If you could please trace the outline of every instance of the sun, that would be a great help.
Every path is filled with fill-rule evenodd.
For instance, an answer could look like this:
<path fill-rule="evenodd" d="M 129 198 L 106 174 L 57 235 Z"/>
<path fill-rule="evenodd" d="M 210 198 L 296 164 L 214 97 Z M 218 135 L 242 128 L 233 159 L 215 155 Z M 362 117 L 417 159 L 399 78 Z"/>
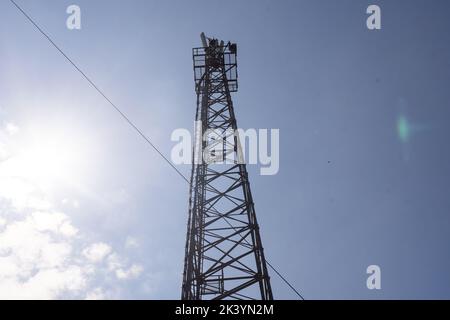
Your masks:
<path fill-rule="evenodd" d="M 79 134 L 79 132 L 71 127 L 37 125 L 22 129 L 22 127 L 16 137 L 11 137 L 11 156 L 1 164 L 0 172 L 0 176 L 6 176 L 19 178 L 28 181 L 42 189 L 51 191 L 66 186 L 78 184 L 88 173 L 87 172 L 91 166 L 90 147 L 89 139 Z"/>
<path fill-rule="evenodd" d="M 78 162 L 80 154 L 73 145 L 69 145 L 61 140 L 58 136 L 45 139 L 38 139 L 26 147 L 21 150 L 20 155 L 16 158 L 17 164 L 21 170 L 21 175 L 41 183 L 71 180 L 75 178 L 78 167 Z"/>

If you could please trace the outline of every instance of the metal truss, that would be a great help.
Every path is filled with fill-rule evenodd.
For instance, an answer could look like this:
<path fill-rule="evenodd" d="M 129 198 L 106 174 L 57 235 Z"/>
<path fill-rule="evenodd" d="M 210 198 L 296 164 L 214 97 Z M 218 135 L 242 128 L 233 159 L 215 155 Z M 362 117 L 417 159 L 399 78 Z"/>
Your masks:
<path fill-rule="evenodd" d="M 201 48 L 193 48 L 194 69 L 197 97 L 197 106 L 196 119 L 200 125 L 200 133 L 196 132 L 196 142 L 193 153 L 193 164 L 190 185 L 189 211 L 182 291 L 182 300 L 220 299 L 252 299 L 271 300 L 273 297 L 248 177 L 246 166 L 243 159 L 238 135 L 235 134 L 237 127 L 231 96 L 231 92 L 237 91 L 237 79 L 236 44 L 226 44 L 215 39 L 208 39 Z"/>

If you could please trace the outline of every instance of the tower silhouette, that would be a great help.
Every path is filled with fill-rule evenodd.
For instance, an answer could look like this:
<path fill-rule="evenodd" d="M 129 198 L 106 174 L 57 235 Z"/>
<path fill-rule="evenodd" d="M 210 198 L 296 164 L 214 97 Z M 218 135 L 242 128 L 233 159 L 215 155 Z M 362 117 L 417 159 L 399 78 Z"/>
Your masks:
<path fill-rule="evenodd" d="M 189 211 L 182 290 L 181 298 L 185 300 L 220 299 L 252 299 L 271 300 L 273 297 L 257 220 L 246 167 L 241 149 L 231 94 L 238 90 L 236 57 L 237 53 L 237 44 L 207 38 L 201 33 L 203 47 L 193 48 L 194 75 L 197 100 L 195 141 L 192 158 L 193 162 L 190 183 Z"/>

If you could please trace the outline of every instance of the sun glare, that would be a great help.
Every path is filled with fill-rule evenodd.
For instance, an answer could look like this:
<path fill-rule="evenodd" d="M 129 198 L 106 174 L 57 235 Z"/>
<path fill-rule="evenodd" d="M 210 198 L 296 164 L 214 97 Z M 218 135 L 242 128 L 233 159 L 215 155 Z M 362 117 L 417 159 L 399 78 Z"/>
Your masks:
<path fill-rule="evenodd" d="M 89 154 L 88 139 L 83 139 L 63 128 L 48 128 L 34 128 L 27 130 L 16 139 L 13 144 L 14 148 L 12 155 L 2 166 L 2 175 L 24 179 L 44 189 L 56 189 L 64 185 L 76 184 L 80 182 L 89 167 Z"/>

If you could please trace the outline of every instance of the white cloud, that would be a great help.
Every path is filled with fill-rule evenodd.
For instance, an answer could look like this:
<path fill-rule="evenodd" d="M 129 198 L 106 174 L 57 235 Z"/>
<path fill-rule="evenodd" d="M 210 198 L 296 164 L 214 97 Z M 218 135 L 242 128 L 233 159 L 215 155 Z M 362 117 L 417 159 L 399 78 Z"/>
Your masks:
<path fill-rule="evenodd" d="M 89 244 L 79 253 L 77 249 L 82 243 L 82 237 L 78 236 L 80 232 L 73 226 L 69 217 L 62 212 L 48 211 L 37 211 L 27 214 L 23 213 L 12 219 L 10 214 L 6 220 L 3 215 L 8 213 L 12 208 L 0 201 L 0 264 L 0 299 L 55 299 L 63 297 L 84 297 L 88 299 L 106 299 L 105 291 L 97 285 L 112 279 L 108 274 L 112 274 L 116 279 L 121 280 L 136 279 L 143 271 L 143 267 L 138 264 L 133 264 L 113 250 L 109 244 L 102 242 Z M 106 269 L 97 265 L 103 261 L 107 261 Z M 93 282 L 97 284 L 93 290 L 90 286 Z"/>
<path fill-rule="evenodd" d="M 133 237 L 129 236 L 126 239 L 125 243 L 125 247 L 128 248 L 137 248 L 139 245 L 139 243 L 137 239 Z"/>
<path fill-rule="evenodd" d="M 31 214 L 31 218 L 36 227 L 37 230 L 42 231 L 49 231 L 63 235 L 69 237 L 76 235 L 78 231 L 71 223 L 69 219 L 65 214 L 58 212 L 35 212 Z"/>
<path fill-rule="evenodd" d="M 75 293 L 79 292 L 86 287 L 87 283 L 86 278 L 81 267 L 75 266 L 70 266 L 70 267 L 63 269 L 54 268 L 41 270 L 31 277 L 22 282 L 18 278 L 9 277 L 0 281 L 0 299 L 54 299 L 59 297 L 62 292 L 68 292 Z"/>
<path fill-rule="evenodd" d="M 36 223 L 35 216 L 31 215 L 23 219 L 8 223 L 4 231 L 0 233 L 0 299 L 52 299 L 56 298 L 65 291 L 75 292 L 82 289 L 87 281 L 83 268 L 73 263 L 72 258 L 73 247 L 71 242 L 65 239 L 57 240 L 55 235 L 59 230 L 52 225 Z"/>
<path fill-rule="evenodd" d="M 103 289 L 101 288 L 94 288 L 94 289 L 87 293 L 85 299 L 88 300 L 104 300 L 107 298 L 105 293 Z"/>
<path fill-rule="evenodd" d="M 14 135 L 18 133 L 19 131 L 19 127 L 13 123 L 11 122 L 10 122 L 5 125 L 5 132 L 10 135 Z"/>
<path fill-rule="evenodd" d="M 10 145 L 13 134 L 17 133 L 18 127 L 8 126 L 0 130 L 0 299 L 46 299 L 71 298 L 106 299 L 104 286 L 110 288 L 121 284 L 116 279 L 124 280 L 138 277 L 144 271 L 140 264 L 133 264 L 113 250 L 109 244 L 102 242 L 88 243 L 84 234 L 74 226 L 70 216 L 55 208 L 69 201 L 67 200 L 54 202 L 51 198 L 35 185 L 26 179 L 11 176 L 10 167 L 15 160 L 13 156 L 2 162 L 2 146 Z M 77 201 L 68 202 L 75 207 L 79 206 Z M 106 268 L 97 263 L 107 261 Z M 134 245 L 132 240 L 129 245 Z"/>
<path fill-rule="evenodd" d="M 21 211 L 25 211 L 31 209 L 38 211 L 41 210 L 47 210 L 51 209 L 52 205 L 46 197 L 42 195 L 37 187 L 25 179 L 9 176 L 9 172 L 7 168 L 7 162 L 4 166 L 0 162 L 0 198 L 10 203 L 12 207 L 11 209 Z"/>
<path fill-rule="evenodd" d="M 6 145 L 0 141 L 0 162 L 7 160 L 10 156 L 10 153 Z"/>
<path fill-rule="evenodd" d="M 83 251 L 83 255 L 91 262 L 96 263 L 103 261 L 104 258 L 112 252 L 112 249 L 108 244 L 99 242 L 101 243 L 95 243 L 91 245 Z"/>
<path fill-rule="evenodd" d="M 111 271 L 121 268 L 125 265 L 125 261 L 117 254 L 116 253 L 112 253 L 108 258 L 107 261 L 108 269 Z"/>
<path fill-rule="evenodd" d="M 70 201 L 69 199 L 65 198 L 62 201 L 61 199 L 61 204 L 65 206 L 69 204 L 70 204 L 74 207 L 72 208 L 78 209 L 80 206 L 80 204 L 78 200 L 74 200 Z"/>
<path fill-rule="evenodd" d="M 75 236 L 78 232 L 78 229 L 73 226 L 70 222 L 66 221 L 64 221 L 59 227 L 59 232 L 63 235 L 67 237 L 71 237 Z"/>
<path fill-rule="evenodd" d="M 1 128 L 0 126 L 0 163 L 7 160 L 11 155 L 11 150 L 10 141 L 8 141 L 8 138 L 14 130 L 14 125 L 10 124 L 7 124 L 7 125 Z"/>
<path fill-rule="evenodd" d="M 72 250 L 71 243 L 64 239 L 56 240 L 54 236 L 40 230 L 34 222 L 34 217 L 28 216 L 27 218 L 9 223 L 0 235 L 0 251 L 3 257 L 7 261 L 9 266 L 14 265 L 15 276 L 20 277 L 29 277 L 36 272 L 36 269 L 53 268 L 64 266 L 71 256 Z M 5 275 L 6 274 L 0 272 L 0 283 Z"/>
<path fill-rule="evenodd" d="M 143 267 L 142 266 L 137 264 L 133 264 L 132 266 L 127 269 L 122 269 L 120 268 L 116 270 L 116 277 L 119 279 L 134 279 L 138 277 L 142 272 L 143 271 Z"/>
<path fill-rule="evenodd" d="M 131 266 L 127 267 L 128 264 L 126 260 L 115 253 L 113 253 L 108 257 L 107 261 L 108 269 L 115 273 L 116 277 L 121 280 L 130 279 L 134 279 L 140 276 L 144 269 L 141 265 L 137 264 L 132 264 Z"/>

